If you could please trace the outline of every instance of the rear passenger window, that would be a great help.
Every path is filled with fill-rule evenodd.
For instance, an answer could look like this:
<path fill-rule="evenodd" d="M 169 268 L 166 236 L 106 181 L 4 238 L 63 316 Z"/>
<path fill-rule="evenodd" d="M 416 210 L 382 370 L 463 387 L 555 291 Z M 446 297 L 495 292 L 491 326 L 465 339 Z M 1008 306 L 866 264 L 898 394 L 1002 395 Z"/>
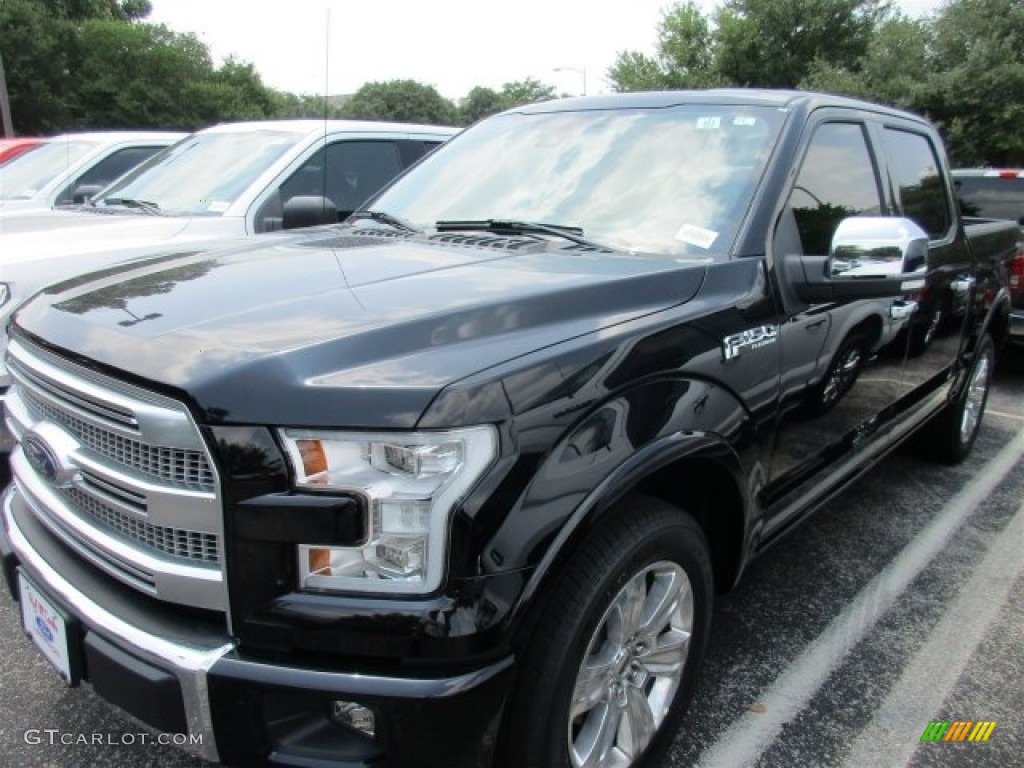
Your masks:
<path fill-rule="evenodd" d="M 926 231 L 931 239 L 943 239 L 950 230 L 952 220 L 949 202 L 939 169 L 940 165 L 934 148 L 928 136 L 898 129 L 888 128 L 884 130 L 884 140 L 894 183 L 898 189 L 899 203 L 902 215 L 913 220 Z"/>
<path fill-rule="evenodd" d="M 880 190 L 874 165 L 863 128 L 859 123 L 826 123 L 816 129 L 803 161 L 789 201 L 804 254 L 824 255 L 829 252 L 833 233 L 842 219 L 859 215 L 878 215 L 883 211 Z"/>

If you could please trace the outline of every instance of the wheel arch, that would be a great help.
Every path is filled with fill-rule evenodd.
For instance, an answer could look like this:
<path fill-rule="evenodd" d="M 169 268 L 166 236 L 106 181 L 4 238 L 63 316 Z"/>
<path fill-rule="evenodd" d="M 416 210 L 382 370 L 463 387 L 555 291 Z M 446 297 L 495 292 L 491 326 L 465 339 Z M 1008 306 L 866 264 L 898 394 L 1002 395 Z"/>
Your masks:
<path fill-rule="evenodd" d="M 545 586 L 553 582 L 566 567 L 587 537 L 613 514 L 617 502 L 632 494 L 644 494 L 670 503 L 690 515 L 702 529 L 709 546 L 715 590 L 720 593 L 730 590 L 739 579 L 749 552 L 750 508 L 742 462 L 730 445 L 721 436 L 705 433 L 677 433 L 666 438 L 618 468 L 578 506 L 559 532 L 524 588 L 515 611 L 517 637 L 527 637 L 543 612 Z"/>

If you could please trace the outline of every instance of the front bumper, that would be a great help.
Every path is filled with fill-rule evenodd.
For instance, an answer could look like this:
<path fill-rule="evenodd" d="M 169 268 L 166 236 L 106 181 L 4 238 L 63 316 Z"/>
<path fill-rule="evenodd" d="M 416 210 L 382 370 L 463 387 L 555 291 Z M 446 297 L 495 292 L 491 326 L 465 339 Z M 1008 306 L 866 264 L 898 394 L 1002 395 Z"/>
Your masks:
<path fill-rule="evenodd" d="M 81 627 L 85 678 L 98 693 L 157 730 L 188 732 L 191 751 L 211 761 L 250 765 L 268 760 L 274 764 L 301 766 L 488 766 L 512 672 L 511 657 L 485 667 L 449 677 L 407 677 L 289 666 L 285 661 L 248 658 L 225 632 L 211 631 L 209 624 L 199 631 L 160 628 L 175 618 L 148 613 L 137 601 L 157 602 L 122 590 L 117 583 L 92 569 L 39 526 L 12 485 L 3 496 L 0 550 L 9 587 L 16 596 L 19 568 Z M 335 702 L 351 702 L 374 712 L 376 727 L 372 739 L 330 718 Z"/>

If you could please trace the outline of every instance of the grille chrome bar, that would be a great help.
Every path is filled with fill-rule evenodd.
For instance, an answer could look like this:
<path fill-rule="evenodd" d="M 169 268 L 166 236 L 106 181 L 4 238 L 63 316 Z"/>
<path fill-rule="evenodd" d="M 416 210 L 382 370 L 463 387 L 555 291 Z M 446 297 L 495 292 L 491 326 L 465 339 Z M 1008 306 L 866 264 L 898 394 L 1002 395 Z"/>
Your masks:
<path fill-rule="evenodd" d="M 56 474 L 39 464 L 31 465 L 19 446 L 13 453 L 11 463 L 17 489 L 29 502 L 28 507 L 50 532 L 92 564 L 121 581 L 159 599 L 206 609 L 227 610 L 227 594 L 223 571 L 223 521 L 215 467 L 194 421 L 180 402 L 68 362 L 17 337 L 9 344 L 8 363 L 13 382 L 5 407 L 8 426 L 19 441 L 29 436 L 53 450 L 61 470 Z"/>

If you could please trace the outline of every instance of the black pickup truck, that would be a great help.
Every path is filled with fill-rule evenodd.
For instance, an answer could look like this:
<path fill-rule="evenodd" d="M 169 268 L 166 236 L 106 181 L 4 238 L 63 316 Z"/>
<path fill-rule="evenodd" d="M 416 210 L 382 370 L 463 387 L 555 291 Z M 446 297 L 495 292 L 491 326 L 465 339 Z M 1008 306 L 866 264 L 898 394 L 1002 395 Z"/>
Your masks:
<path fill-rule="evenodd" d="M 972 448 L 986 402 L 996 349 L 1009 333 L 1004 265 L 1018 238 L 1014 224 L 963 226 L 940 141 L 928 122 L 872 104 L 807 93 L 726 90 L 602 96 L 532 105 L 484 120 L 417 165 L 344 224 L 265 236 L 233 249 L 127 264 L 49 287 L 22 306 L 10 323 L 8 425 L 18 439 L 0 540 L 7 579 L 30 637 L 71 686 L 85 680 L 110 701 L 212 761 L 321 766 L 638 766 L 652 761 L 676 733 L 708 641 L 714 593 L 731 589 L 753 558 L 909 437 L 944 461 L 962 460 Z"/>

